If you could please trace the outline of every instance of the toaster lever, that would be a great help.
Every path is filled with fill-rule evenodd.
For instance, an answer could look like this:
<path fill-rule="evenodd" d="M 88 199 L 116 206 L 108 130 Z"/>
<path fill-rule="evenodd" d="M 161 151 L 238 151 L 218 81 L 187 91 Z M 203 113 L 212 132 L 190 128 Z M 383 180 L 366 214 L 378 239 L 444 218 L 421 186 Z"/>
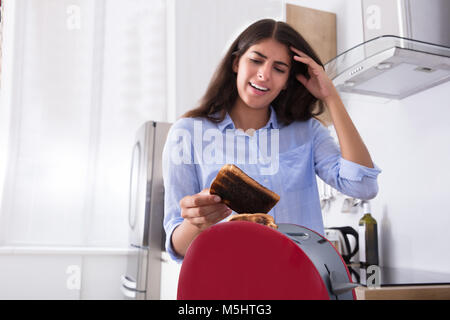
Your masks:
<path fill-rule="evenodd" d="M 331 271 L 329 275 L 330 279 L 331 286 L 331 290 L 335 295 L 339 295 L 347 292 L 359 286 L 359 285 L 354 283 L 348 282 L 348 277 L 344 276 L 341 274 L 335 271 Z"/>

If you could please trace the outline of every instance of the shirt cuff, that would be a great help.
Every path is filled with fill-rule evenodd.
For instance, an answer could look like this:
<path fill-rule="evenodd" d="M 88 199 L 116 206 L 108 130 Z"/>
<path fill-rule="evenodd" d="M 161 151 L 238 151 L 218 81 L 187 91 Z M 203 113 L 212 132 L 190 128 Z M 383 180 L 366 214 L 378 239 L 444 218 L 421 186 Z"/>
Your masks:
<path fill-rule="evenodd" d="M 339 173 L 340 177 L 348 180 L 357 181 L 361 181 L 363 177 L 367 176 L 371 178 L 376 179 L 379 173 L 381 173 L 381 169 L 374 163 L 373 164 L 374 168 L 369 168 L 348 160 L 341 158 L 340 161 L 340 168 Z"/>
<path fill-rule="evenodd" d="M 173 260 L 178 263 L 182 263 L 184 257 L 181 256 L 176 253 L 172 246 L 172 244 L 171 240 L 173 232 L 177 226 L 178 227 L 181 223 L 183 221 L 180 221 L 175 223 L 171 226 L 168 229 L 166 233 L 166 241 L 165 246 L 166 250 L 171 258 Z"/>

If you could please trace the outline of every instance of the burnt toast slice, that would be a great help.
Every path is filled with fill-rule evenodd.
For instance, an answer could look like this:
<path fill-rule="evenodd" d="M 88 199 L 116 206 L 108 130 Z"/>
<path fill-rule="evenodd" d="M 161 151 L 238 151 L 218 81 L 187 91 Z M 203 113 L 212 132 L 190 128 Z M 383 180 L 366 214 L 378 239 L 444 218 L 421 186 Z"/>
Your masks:
<path fill-rule="evenodd" d="M 210 188 L 210 194 L 221 196 L 223 202 L 230 208 L 237 213 L 245 213 L 249 214 L 256 213 L 268 213 L 276 204 L 280 198 L 276 193 L 266 188 L 244 173 L 241 169 L 234 165 L 230 164 L 225 164 L 220 170 L 213 182 Z"/>

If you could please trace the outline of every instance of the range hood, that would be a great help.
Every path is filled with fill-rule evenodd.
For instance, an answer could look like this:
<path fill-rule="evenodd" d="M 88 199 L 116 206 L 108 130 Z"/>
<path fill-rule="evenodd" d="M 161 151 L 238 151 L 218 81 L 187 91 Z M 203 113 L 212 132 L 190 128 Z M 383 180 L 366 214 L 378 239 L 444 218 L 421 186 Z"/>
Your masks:
<path fill-rule="evenodd" d="M 364 38 L 369 40 L 344 52 L 328 62 L 325 66 L 325 70 L 339 91 L 381 97 L 391 99 L 401 99 L 435 86 L 450 80 L 450 0 L 362 0 L 364 33 Z"/>

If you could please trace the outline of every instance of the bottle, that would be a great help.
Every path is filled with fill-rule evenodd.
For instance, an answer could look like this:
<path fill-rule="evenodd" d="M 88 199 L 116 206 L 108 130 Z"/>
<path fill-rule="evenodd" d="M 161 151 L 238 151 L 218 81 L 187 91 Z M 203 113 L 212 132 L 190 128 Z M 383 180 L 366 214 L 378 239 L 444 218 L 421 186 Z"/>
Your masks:
<path fill-rule="evenodd" d="M 378 252 L 378 245 L 377 224 L 376 220 L 371 216 L 370 209 L 370 203 L 367 201 L 363 201 L 363 216 L 359 222 L 358 237 L 360 257 L 360 262 L 362 267 L 367 267 L 371 265 L 379 265 Z"/>

